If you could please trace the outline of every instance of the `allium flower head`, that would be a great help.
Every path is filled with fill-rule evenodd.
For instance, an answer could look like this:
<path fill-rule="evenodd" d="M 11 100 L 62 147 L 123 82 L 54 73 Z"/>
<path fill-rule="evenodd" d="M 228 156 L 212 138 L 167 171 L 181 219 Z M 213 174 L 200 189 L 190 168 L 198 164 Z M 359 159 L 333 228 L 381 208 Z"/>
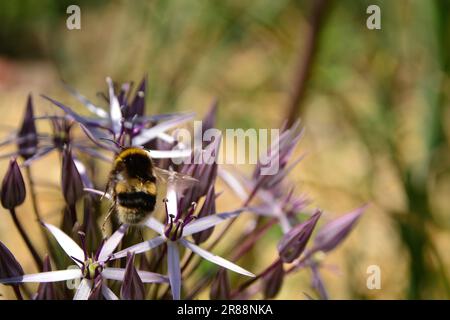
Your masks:
<path fill-rule="evenodd" d="M 0 283 L 7 284 L 30 282 L 54 282 L 66 280 L 81 279 L 81 282 L 74 295 L 74 300 L 85 300 L 89 298 L 94 287 L 95 281 L 100 276 L 105 279 L 123 281 L 124 279 L 126 270 L 122 268 L 111 268 L 106 266 L 110 256 L 121 240 L 126 230 L 125 226 L 120 228 L 107 240 L 98 248 L 95 254 L 89 255 L 86 250 L 83 233 L 81 236 L 82 248 L 67 235 L 63 231 L 52 225 L 43 223 L 47 229 L 55 238 L 65 252 L 74 262 L 78 268 L 56 271 L 45 272 L 5 278 L 0 279 Z M 137 271 L 140 277 L 143 282 L 150 282 L 163 283 L 168 281 L 166 277 L 152 272 L 144 271 Z M 119 299 L 103 282 L 101 290 L 103 296 L 107 299 Z"/>
<path fill-rule="evenodd" d="M 145 225 L 159 234 L 159 236 L 150 240 L 139 243 L 116 253 L 112 255 L 112 259 L 125 257 L 129 253 L 142 253 L 157 247 L 164 243 L 167 243 L 167 258 L 169 279 L 172 291 L 173 298 L 178 301 L 181 296 L 181 276 L 179 250 L 180 245 L 194 252 L 203 258 L 223 267 L 244 275 L 253 277 L 253 274 L 231 262 L 213 254 L 203 249 L 186 239 L 189 236 L 208 229 L 228 219 L 236 217 L 243 211 L 242 209 L 231 212 L 221 213 L 197 219 L 193 217 L 194 207 L 190 210 L 187 216 L 183 219 L 181 213 L 178 208 L 178 202 L 176 188 L 169 179 L 167 190 L 167 198 L 165 199 L 166 221 L 164 225 L 151 216 L 145 223 Z"/>

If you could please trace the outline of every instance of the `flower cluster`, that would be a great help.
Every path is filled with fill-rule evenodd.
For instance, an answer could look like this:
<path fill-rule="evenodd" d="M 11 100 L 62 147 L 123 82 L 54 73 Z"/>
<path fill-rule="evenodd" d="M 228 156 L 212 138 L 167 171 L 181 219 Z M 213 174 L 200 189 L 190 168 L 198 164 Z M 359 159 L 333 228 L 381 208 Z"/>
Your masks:
<path fill-rule="evenodd" d="M 134 91 L 132 83 L 116 84 L 108 77 L 103 106 L 96 104 L 65 84 L 68 92 L 76 98 L 85 110 L 82 112 L 52 98 L 42 95 L 43 101 L 54 105 L 54 114 L 36 115 L 32 98 L 28 97 L 24 117 L 19 129 L 0 142 L 0 146 L 15 145 L 18 151 L 0 156 L 11 160 L 2 184 L 1 204 L 11 214 L 14 223 L 33 257 L 39 272 L 27 275 L 6 245 L 0 242 L 0 283 L 11 286 L 19 300 L 25 295 L 31 299 L 168 299 L 192 299 L 207 291 L 212 299 L 250 298 L 262 291 L 265 298 L 275 298 L 283 286 L 283 279 L 290 274 L 308 268 L 312 270 L 312 289 L 320 299 L 329 297 L 319 271 L 323 263 L 323 255 L 333 250 L 347 237 L 364 210 L 360 208 L 322 226 L 315 232 L 323 214 L 320 209 L 308 214 L 306 209 L 310 202 L 304 194 L 296 194 L 295 188 L 288 178 L 291 171 L 302 158 L 291 159 L 302 135 L 299 123 L 283 128 L 279 139 L 270 146 L 267 157 L 277 157 L 280 167 L 275 175 L 262 175 L 260 162 L 250 177 L 220 167 L 217 161 L 189 161 L 181 163 L 173 160 L 181 158 L 193 160 L 197 157 L 207 155 L 218 157 L 220 141 L 204 144 L 201 149 L 191 150 L 177 140 L 176 128 L 194 119 L 193 113 L 178 113 L 158 115 L 146 115 L 147 78 L 143 79 Z M 167 170 L 163 195 L 157 197 L 156 211 L 140 225 L 119 224 L 116 219 L 104 220 L 105 210 L 101 202 L 108 201 L 110 214 L 115 212 L 114 195 L 105 187 L 108 177 L 98 175 L 98 166 L 110 165 L 120 151 L 130 147 L 137 147 L 147 149 L 157 167 Z M 31 170 L 34 163 L 52 152 L 57 152 L 61 160 L 61 196 L 63 203 L 59 227 L 46 222 L 40 208 L 39 199 Z M 250 265 L 243 268 L 235 262 L 257 248 L 258 241 L 272 228 L 281 228 L 283 235 L 274 249 L 277 258 L 259 273 Z M 26 213 L 17 210 L 26 200 L 28 194 L 32 200 L 36 222 L 41 224 L 49 255 L 42 258 L 22 225 L 21 220 L 27 219 Z M 218 213 L 216 201 L 223 192 L 216 192 L 218 179 L 223 182 L 241 202 L 231 211 Z M 217 108 L 216 102 L 203 120 L 203 129 L 214 128 Z M 243 233 L 226 242 L 227 235 L 233 232 L 233 225 L 238 220 L 247 225 Z M 227 248 L 228 260 L 215 254 L 221 241 Z M 26 285 L 29 281 L 39 283 L 38 291 L 32 295 Z M 231 284 L 227 269 L 241 275 L 238 282 Z M 51 131 L 47 132 L 38 130 L 42 122 L 49 122 Z M 206 274 L 198 265 L 205 260 L 211 263 Z M 106 237 L 106 228 L 102 228 L 102 222 L 107 220 L 111 235 Z M 308 288 L 299 288 L 299 292 L 308 292 Z M 239 219 L 244 213 L 248 218 Z M 52 263 L 58 270 L 52 271 Z"/>

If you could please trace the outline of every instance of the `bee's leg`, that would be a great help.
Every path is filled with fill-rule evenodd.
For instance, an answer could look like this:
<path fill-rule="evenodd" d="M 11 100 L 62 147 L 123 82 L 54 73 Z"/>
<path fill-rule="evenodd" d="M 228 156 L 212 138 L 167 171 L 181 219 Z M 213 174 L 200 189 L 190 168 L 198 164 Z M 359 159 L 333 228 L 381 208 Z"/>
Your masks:
<path fill-rule="evenodd" d="M 105 197 L 108 192 L 108 191 L 110 188 L 110 184 L 111 184 L 109 180 L 105 188 L 105 190 L 103 194 L 100 199 L 101 200 Z"/>
<path fill-rule="evenodd" d="M 106 231 L 105 229 L 106 223 L 109 219 L 114 210 L 114 206 L 111 206 L 109 210 L 108 211 L 107 215 L 104 220 L 102 224 L 101 230 L 102 230 L 103 237 L 106 237 Z"/>
<path fill-rule="evenodd" d="M 139 234 L 141 238 L 141 241 L 144 242 L 145 241 L 143 236 L 142 229 L 141 228 L 137 229 L 139 230 Z"/>

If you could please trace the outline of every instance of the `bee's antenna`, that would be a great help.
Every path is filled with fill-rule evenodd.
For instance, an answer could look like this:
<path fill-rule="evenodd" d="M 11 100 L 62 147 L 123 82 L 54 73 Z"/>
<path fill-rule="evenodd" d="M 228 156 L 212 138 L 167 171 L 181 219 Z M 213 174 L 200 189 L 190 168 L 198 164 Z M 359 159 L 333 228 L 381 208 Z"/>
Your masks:
<path fill-rule="evenodd" d="M 126 148 L 123 145 L 116 141 L 112 139 L 106 138 L 102 138 L 104 137 L 98 139 L 108 141 L 113 143 L 119 148 L 123 150 L 124 149 Z"/>

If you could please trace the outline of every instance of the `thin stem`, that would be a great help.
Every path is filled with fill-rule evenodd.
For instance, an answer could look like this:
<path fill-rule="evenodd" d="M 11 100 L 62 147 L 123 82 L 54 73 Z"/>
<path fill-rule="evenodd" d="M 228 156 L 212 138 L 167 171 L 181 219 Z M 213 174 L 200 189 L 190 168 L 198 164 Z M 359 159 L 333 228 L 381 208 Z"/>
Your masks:
<path fill-rule="evenodd" d="M 17 299 L 18 300 L 24 300 L 22 295 L 20 291 L 20 289 L 18 285 L 14 285 L 12 286 Z"/>
<path fill-rule="evenodd" d="M 292 125 L 297 119 L 302 112 L 301 103 L 304 99 L 307 86 L 318 50 L 320 36 L 320 32 L 323 27 L 326 13 L 331 1 L 329 0 L 315 0 L 313 5 L 309 28 L 305 34 L 301 33 L 301 41 L 305 41 L 305 45 L 299 49 L 298 55 L 292 82 L 292 92 L 289 97 L 287 105 L 288 115 L 288 126 Z"/>
<path fill-rule="evenodd" d="M 31 253 L 36 264 L 40 272 L 43 270 L 43 263 L 39 255 L 33 245 L 31 241 L 25 231 L 23 227 L 18 219 L 16 214 L 15 209 L 10 209 L 10 212 L 14 222 L 20 234 L 24 241 L 25 241 L 26 245 Z"/>
<path fill-rule="evenodd" d="M 31 197 L 33 209 L 35 215 L 37 220 L 41 222 L 41 217 L 38 205 L 36 192 L 35 191 L 35 186 L 34 179 L 33 179 L 30 166 L 25 166 L 25 171 L 29 186 L 29 189 Z"/>
<path fill-rule="evenodd" d="M 245 282 L 237 289 L 231 294 L 231 298 L 235 297 L 244 290 L 259 279 L 263 277 L 269 273 L 271 271 L 280 263 L 281 259 L 278 257 L 273 263 L 257 275 L 254 277 Z"/>

